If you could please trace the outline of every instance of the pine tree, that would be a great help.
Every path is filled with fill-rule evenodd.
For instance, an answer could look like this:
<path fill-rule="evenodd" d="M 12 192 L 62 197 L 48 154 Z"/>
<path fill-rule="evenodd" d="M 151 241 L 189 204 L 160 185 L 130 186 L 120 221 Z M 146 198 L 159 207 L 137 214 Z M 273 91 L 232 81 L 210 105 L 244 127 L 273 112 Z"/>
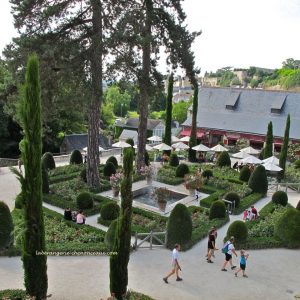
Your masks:
<path fill-rule="evenodd" d="M 283 176 L 284 174 L 286 165 L 287 155 L 289 139 L 290 123 L 290 115 L 289 113 L 286 122 L 286 126 L 285 130 L 284 139 L 282 147 L 280 154 L 279 166 L 283 169 Z"/>
<path fill-rule="evenodd" d="M 42 168 L 41 164 L 42 148 L 42 140 L 41 107 L 39 69 L 39 63 L 36 54 L 29 57 L 26 70 L 26 76 L 24 90 L 24 94 L 20 104 L 20 115 L 24 132 L 24 137 L 20 145 L 22 158 L 25 170 L 25 175 L 24 179 L 19 173 L 19 178 L 21 182 L 22 194 L 24 204 L 25 226 L 22 255 L 25 285 L 26 291 L 30 296 L 34 296 L 38 299 L 45 299 L 48 287 L 47 272 L 47 257 L 44 255 L 37 255 L 37 252 L 45 251 L 45 233 L 42 206 Z"/>
<path fill-rule="evenodd" d="M 174 81 L 173 77 L 173 73 L 171 73 L 169 77 L 168 87 L 168 91 L 166 107 L 166 113 L 165 130 L 164 143 L 171 146 L 171 131 L 172 113 L 172 107 L 173 89 L 173 81 Z"/>
<path fill-rule="evenodd" d="M 133 160 L 133 152 L 132 148 L 127 148 L 124 152 L 123 166 L 124 170 L 124 178 L 121 184 L 121 209 L 120 216 L 118 220 L 117 230 L 115 243 L 113 249 L 117 254 L 110 257 L 110 291 L 118 300 L 122 300 L 127 291 L 128 279 L 128 265 L 130 253 L 131 230 L 132 208 L 132 200 L 133 196 L 132 191 L 132 182 Z"/>
<path fill-rule="evenodd" d="M 273 129 L 272 122 L 269 122 L 268 127 L 266 139 L 266 143 L 264 149 L 264 159 L 271 157 L 273 154 Z"/>

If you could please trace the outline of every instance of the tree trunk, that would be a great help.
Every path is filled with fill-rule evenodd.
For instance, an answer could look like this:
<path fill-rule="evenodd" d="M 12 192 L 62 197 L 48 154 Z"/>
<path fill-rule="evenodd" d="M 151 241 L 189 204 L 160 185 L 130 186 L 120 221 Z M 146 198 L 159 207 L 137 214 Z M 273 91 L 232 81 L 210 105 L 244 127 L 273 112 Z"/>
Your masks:
<path fill-rule="evenodd" d="M 100 188 L 100 181 L 98 169 L 99 161 L 99 124 L 100 108 L 102 100 L 103 91 L 102 90 L 102 55 L 103 51 L 102 38 L 102 6 L 100 0 L 92 0 L 91 3 L 93 11 L 92 21 L 93 27 L 93 31 L 91 49 L 91 65 L 92 87 L 92 94 L 91 101 L 89 105 L 89 115 L 88 138 L 88 146 L 87 169 L 87 181 L 89 188 L 96 190 Z"/>
<path fill-rule="evenodd" d="M 146 17 L 144 30 L 142 34 L 143 36 L 143 43 L 142 50 L 143 54 L 142 61 L 142 70 L 138 80 L 140 88 L 139 111 L 140 111 L 138 133 L 138 143 L 137 166 L 137 170 L 139 170 L 145 166 L 145 148 L 147 137 L 147 129 L 148 109 L 150 94 L 150 71 L 151 63 L 150 59 L 151 49 L 151 19 L 150 15 L 152 10 L 152 0 L 146 0 Z"/>

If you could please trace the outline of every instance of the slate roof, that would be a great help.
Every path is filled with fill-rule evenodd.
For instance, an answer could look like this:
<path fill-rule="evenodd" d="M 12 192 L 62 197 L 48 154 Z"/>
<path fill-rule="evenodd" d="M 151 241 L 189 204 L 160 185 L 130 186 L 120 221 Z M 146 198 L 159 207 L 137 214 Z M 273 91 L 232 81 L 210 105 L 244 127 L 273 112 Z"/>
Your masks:
<path fill-rule="evenodd" d="M 137 118 L 128 118 L 126 122 L 126 123 L 121 125 L 117 124 L 117 126 L 128 128 L 133 128 L 137 129 L 139 124 L 139 119 Z M 158 125 L 162 122 L 161 120 L 153 119 L 148 119 L 147 122 L 147 129 L 149 130 L 153 130 Z"/>
<path fill-rule="evenodd" d="M 133 130 L 124 129 L 119 137 L 119 140 L 121 140 L 121 139 L 125 141 L 128 138 L 132 138 L 136 144 L 138 137 L 138 135 L 137 131 Z"/>
<path fill-rule="evenodd" d="M 277 91 L 253 89 L 240 89 L 226 88 L 202 87 L 199 91 L 198 101 L 197 128 L 205 128 L 247 133 L 262 135 L 266 135 L 268 122 L 272 121 L 273 125 L 273 132 L 274 136 L 283 137 L 285 129 L 287 115 L 290 113 L 291 119 L 290 138 L 300 140 L 300 93 L 285 91 Z M 233 109 L 226 108 L 226 104 L 230 102 L 234 99 L 233 95 L 239 94 L 238 100 Z M 182 125 L 185 126 L 191 126 L 191 117 L 190 115 Z M 270 112 L 275 108 L 281 108 L 275 113 Z"/>

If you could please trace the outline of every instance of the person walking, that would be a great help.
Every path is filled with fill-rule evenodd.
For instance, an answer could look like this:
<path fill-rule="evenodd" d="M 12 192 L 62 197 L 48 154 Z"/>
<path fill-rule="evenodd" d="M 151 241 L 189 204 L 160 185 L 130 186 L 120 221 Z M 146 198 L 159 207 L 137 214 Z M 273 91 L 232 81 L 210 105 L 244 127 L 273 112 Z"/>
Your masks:
<path fill-rule="evenodd" d="M 172 252 L 172 269 L 171 271 L 167 276 L 163 278 L 163 280 L 167 285 L 168 281 L 168 278 L 174 274 L 175 272 L 177 279 L 176 277 L 176 281 L 182 281 L 182 278 L 179 277 L 179 269 L 180 271 L 182 270 L 180 266 L 178 261 L 179 257 L 179 251 L 181 250 L 181 246 L 179 244 L 175 244 L 175 246 Z"/>
<path fill-rule="evenodd" d="M 221 271 L 227 271 L 226 266 L 229 261 L 232 270 L 236 268 L 237 267 L 232 264 L 232 254 L 234 254 L 237 258 L 237 255 L 235 251 L 234 244 L 234 237 L 232 236 L 229 241 L 227 241 L 224 245 L 222 249 L 222 251 L 225 255 L 225 260 L 222 268 Z"/>
<path fill-rule="evenodd" d="M 217 228 L 214 226 L 213 227 L 212 225 L 211 230 L 209 233 L 210 236 L 210 232 L 213 231 L 215 241 L 214 241 L 215 243 L 213 244 L 216 244 L 217 234 L 218 236 L 217 232 Z M 212 252 L 211 256 L 214 257 L 215 257 L 214 254 L 214 250 L 219 250 L 217 249 L 210 249 L 209 246 L 209 239 L 208 241 L 208 246 L 207 253 L 206 257 L 208 257 L 210 250 L 213 250 L 210 252 Z M 207 237 L 209 238 L 209 236 Z"/>
<path fill-rule="evenodd" d="M 215 236 L 216 229 L 213 227 L 210 232 L 209 234 L 208 245 L 209 252 L 208 253 L 207 262 L 209 263 L 213 263 L 213 261 L 211 259 L 212 255 L 214 258 L 214 250 L 217 250 L 216 246 L 215 248 L 215 244 L 216 234 Z"/>
<path fill-rule="evenodd" d="M 240 267 L 235 273 L 235 277 L 237 277 L 237 274 L 241 271 L 242 271 L 243 277 L 247 278 L 248 277 L 245 273 L 246 266 L 246 262 L 249 256 L 249 254 L 247 254 L 246 255 L 245 250 L 241 250 L 240 253 Z"/>

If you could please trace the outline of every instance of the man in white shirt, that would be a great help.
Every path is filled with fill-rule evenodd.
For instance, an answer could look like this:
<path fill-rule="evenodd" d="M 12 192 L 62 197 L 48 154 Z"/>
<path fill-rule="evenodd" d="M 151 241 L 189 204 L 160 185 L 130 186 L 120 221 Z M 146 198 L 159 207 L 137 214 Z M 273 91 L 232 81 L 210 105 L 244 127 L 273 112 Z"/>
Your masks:
<path fill-rule="evenodd" d="M 231 237 L 229 241 L 227 241 L 223 247 L 222 251 L 224 254 L 225 252 L 225 260 L 222 268 L 221 271 L 227 271 L 227 269 L 225 268 L 228 262 L 230 263 L 231 267 L 232 270 L 236 268 L 237 267 L 232 264 L 232 254 L 235 254 L 236 258 L 237 256 L 237 255 L 235 251 L 234 244 L 234 237 Z M 224 248 L 225 250 L 224 252 L 223 250 Z"/>
<path fill-rule="evenodd" d="M 172 252 L 172 271 L 165 277 L 163 279 L 165 283 L 168 283 L 168 278 L 174 274 L 175 272 L 177 277 L 176 281 L 182 281 L 182 277 L 181 279 L 178 274 L 179 270 L 181 271 L 181 268 L 178 261 L 179 257 L 179 252 L 181 248 L 179 244 L 175 244 L 175 247 Z"/>

